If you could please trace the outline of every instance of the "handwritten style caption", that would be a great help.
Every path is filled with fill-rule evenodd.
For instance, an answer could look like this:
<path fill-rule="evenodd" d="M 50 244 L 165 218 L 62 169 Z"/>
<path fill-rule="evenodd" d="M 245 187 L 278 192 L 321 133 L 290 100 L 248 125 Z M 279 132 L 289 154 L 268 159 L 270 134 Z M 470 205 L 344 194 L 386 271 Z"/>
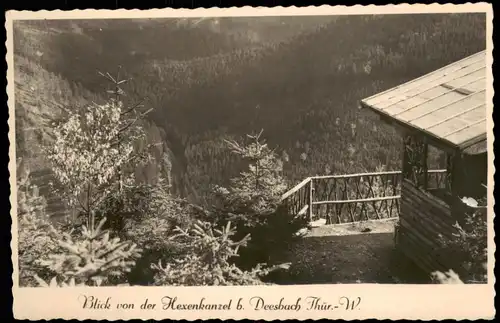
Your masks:
<path fill-rule="evenodd" d="M 134 310 L 138 309 L 148 311 L 156 310 L 169 311 L 187 311 L 210 310 L 229 311 L 234 310 L 275 311 L 352 311 L 360 309 L 361 297 L 349 297 L 343 296 L 327 300 L 320 297 L 312 296 L 301 297 L 294 299 L 287 299 L 284 297 L 277 301 L 270 301 L 261 296 L 257 296 L 246 298 L 231 298 L 224 302 L 212 302 L 203 297 L 199 301 L 193 302 L 185 302 L 177 297 L 173 296 L 165 296 L 160 299 L 154 300 L 147 298 L 141 302 L 135 303 L 125 303 L 117 301 L 110 297 L 104 299 L 89 295 L 80 295 L 78 299 L 83 309 L 88 310 L 109 310 L 113 309 L 124 310 Z"/>

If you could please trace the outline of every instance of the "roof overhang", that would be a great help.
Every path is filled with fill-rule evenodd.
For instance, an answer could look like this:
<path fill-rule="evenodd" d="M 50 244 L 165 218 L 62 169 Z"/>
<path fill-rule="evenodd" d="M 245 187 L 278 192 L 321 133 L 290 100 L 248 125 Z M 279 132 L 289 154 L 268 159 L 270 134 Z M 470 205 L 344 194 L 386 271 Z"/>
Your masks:
<path fill-rule="evenodd" d="M 446 151 L 462 151 L 463 153 L 473 155 L 487 152 L 487 137 L 486 133 L 480 135 L 460 145 L 457 145 L 445 139 L 436 137 L 433 134 L 422 129 L 416 128 L 400 120 L 391 117 L 391 116 L 369 106 L 361 100 L 360 105 L 361 108 L 367 108 L 379 116 L 380 120 L 397 128 L 403 132 L 417 132 L 424 136 L 429 144 Z"/>
<path fill-rule="evenodd" d="M 487 143 L 486 126 L 487 122 L 486 103 L 486 52 L 482 51 L 417 78 L 367 98 L 360 101 L 360 108 L 367 108 L 375 113 L 384 121 L 404 131 L 421 135 L 430 144 L 444 150 L 451 151 L 458 151 L 468 154 L 479 154 L 487 151 Z"/>
<path fill-rule="evenodd" d="M 366 104 L 365 102 L 361 101 L 360 104 L 361 108 L 367 108 L 379 116 L 380 120 L 396 128 L 402 132 L 407 133 L 418 133 L 422 135 L 428 143 L 437 148 L 447 151 L 453 152 L 461 150 L 460 146 L 453 143 L 442 138 L 438 138 L 431 133 L 424 130 L 416 128 L 409 124 L 401 120 L 393 118 L 388 114 L 385 113 Z"/>

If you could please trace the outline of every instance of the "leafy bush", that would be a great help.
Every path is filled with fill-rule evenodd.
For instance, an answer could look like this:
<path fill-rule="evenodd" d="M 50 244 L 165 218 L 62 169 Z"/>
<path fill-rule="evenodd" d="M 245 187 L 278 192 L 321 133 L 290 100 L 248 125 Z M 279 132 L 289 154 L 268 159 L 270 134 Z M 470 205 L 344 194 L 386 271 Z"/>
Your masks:
<path fill-rule="evenodd" d="M 240 177 L 232 178 L 230 188 L 216 187 L 216 193 L 221 202 L 216 212 L 220 226 L 230 220 L 236 227 L 236 238 L 241 239 L 250 234 L 252 239 L 236 260 L 237 264 L 245 268 L 250 268 L 259 263 L 265 263 L 269 262 L 274 251 L 284 249 L 296 236 L 295 233 L 300 229 L 306 226 L 307 222 L 306 218 L 295 218 L 280 207 L 282 195 L 285 191 L 287 186 L 282 174 L 282 163 L 274 152 L 260 138 L 262 132 L 257 135 L 249 135 L 250 143 L 244 146 L 232 141 L 227 142 L 232 152 L 248 163 L 248 169 L 240 173 Z"/>
<path fill-rule="evenodd" d="M 81 229 L 74 231 L 57 230 L 48 226 L 49 241 L 53 246 L 39 261 L 45 272 L 33 271 L 33 278 L 42 286 L 96 286 L 126 283 L 154 283 L 160 285 L 224 285 L 261 284 L 260 276 L 269 273 L 272 269 L 261 269 L 258 255 L 268 261 L 269 245 L 278 246 L 297 231 L 288 215 L 278 212 L 280 198 L 286 187 L 281 174 L 282 165 L 271 150 L 259 141 L 259 136 L 249 136 L 255 141 L 245 147 L 229 141 L 233 151 L 249 161 L 249 170 L 234 180 L 230 190 L 219 189 L 223 197 L 225 214 L 217 216 L 185 201 L 173 198 L 161 177 L 153 184 L 138 184 L 134 178 L 134 167 L 139 163 L 147 162 L 150 157 L 147 147 L 138 148 L 137 144 L 144 138 L 143 128 L 135 122 L 145 114 L 139 112 L 133 119 L 125 116 L 135 108 L 125 108 L 119 98 L 119 83 L 108 74 L 117 87 L 116 97 L 101 105 L 94 104 L 77 111 L 68 111 L 68 119 L 55 125 L 53 146 L 47 148 L 48 156 L 59 185 L 57 187 L 70 205 L 80 211 L 83 222 L 72 227 Z M 233 262 L 239 255 L 239 247 L 247 245 L 251 233 L 257 238 L 245 255 L 249 271 L 242 270 Z M 237 230 L 230 227 L 230 220 L 237 221 Z M 145 270 L 145 264 L 157 275 L 153 275 Z M 214 229 L 218 224 L 224 224 L 224 230 Z M 150 266 L 153 261 L 159 265 Z"/>
<path fill-rule="evenodd" d="M 460 278 L 453 270 L 449 270 L 448 272 L 443 273 L 438 271 L 431 273 L 431 276 L 432 280 L 438 283 L 443 284 L 464 284 L 464 283 Z"/>
<path fill-rule="evenodd" d="M 260 278 L 281 267 L 276 267 L 264 269 L 261 264 L 249 271 L 242 270 L 229 260 L 234 257 L 238 257 L 239 249 L 246 246 L 250 238 L 249 234 L 239 241 L 231 240 L 236 232 L 231 226 L 231 222 L 221 229 L 217 229 L 209 222 L 196 221 L 191 228 L 184 230 L 180 228 L 176 229 L 177 234 L 170 239 L 177 240 L 186 245 L 187 254 L 179 259 L 175 259 L 164 267 L 161 262 L 151 265 L 156 272 L 155 285 L 186 285 L 190 286 L 201 285 L 255 285 L 264 284 Z"/>
<path fill-rule="evenodd" d="M 31 184 L 28 176 L 20 176 L 18 188 L 19 252 L 20 286 L 51 286 L 93 285 L 116 281 L 135 264 L 133 260 L 139 256 L 140 249 L 129 242 L 121 242 L 118 238 L 110 239 L 110 232 L 100 230 L 105 222 L 104 218 L 96 229 L 89 230 L 84 225 L 81 233 L 65 232 L 51 224 L 44 213 L 45 205 L 44 199 L 38 195 L 36 187 Z M 43 282 L 50 280 L 49 284 Z"/>
<path fill-rule="evenodd" d="M 141 221 L 149 219 L 151 214 L 159 217 L 170 210 L 168 201 L 172 199 L 168 191 L 168 188 L 164 186 L 162 180 L 158 183 L 152 184 L 135 184 L 130 186 L 124 185 L 121 190 L 114 190 L 108 194 L 96 210 L 96 214 L 97 218 L 107 218 L 106 227 L 121 235 L 126 234 L 128 230 L 134 224 L 140 223 Z"/>
<path fill-rule="evenodd" d="M 144 138 L 145 134 L 143 129 L 139 122 L 147 113 L 137 112 L 138 104 L 131 107 L 125 106 L 119 98 L 123 91 L 119 85 L 125 82 L 113 78 L 108 73 L 106 77 L 112 81 L 115 86 L 115 90 L 110 92 L 116 96 L 111 98 L 104 104 L 92 104 L 79 109 L 67 110 L 67 119 L 54 123 L 53 133 L 54 143 L 46 148 L 47 157 L 50 162 L 58 184 L 54 186 L 67 201 L 70 206 L 79 208 L 81 212 L 86 218 L 86 227 L 92 227 L 91 214 L 97 210 L 110 194 L 117 192 L 121 193 L 125 186 L 131 186 L 134 180 L 133 173 L 135 165 L 147 159 L 147 149 L 137 150 L 135 146 L 136 142 Z"/>
<path fill-rule="evenodd" d="M 54 187 L 66 200 L 69 205 L 78 210 L 83 219 L 80 234 L 71 234 L 67 232 L 58 232 L 57 244 L 63 251 L 51 255 L 49 260 L 45 262 L 46 267 L 56 273 L 58 282 L 65 282 L 69 279 L 75 279 L 77 283 L 90 284 L 112 284 L 118 281 L 125 281 L 124 274 L 130 271 L 136 260 L 140 255 L 140 251 L 134 243 L 128 241 L 120 242 L 120 237 L 110 239 L 110 232 L 106 229 L 111 229 L 123 237 L 123 230 L 127 221 L 134 210 L 147 211 L 155 207 L 149 198 L 152 193 L 141 186 L 134 186 L 134 170 L 137 165 L 148 161 L 150 145 L 137 147 L 138 142 L 145 138 L 145 133 L 141 123 L 147 112 L 138 111 L 140 104 L 125 106 L 120 99 L 124 91 L 119 87 L 125 82 L 106 73 L 105 77 L 113 83 L 115 89 L 109 92 L 114 95 L 103 104 L 92 104 L 79 109 L 66 110 L 67 118 L 54 123 L 53 133 L 54 143 L 45 149 L 58 183 Z M 111 219 L 105 228 L 106 216 Z M 95 230 L 95 222 L 100 223 Z M 76 223 L 74 227 L 81 225 Z"/>
<path fill-rule="evenodd" d="M 486 208 L 483 206 L 486 205 L 486 197 L 478 201 L 471 199 L 464 199 L 463 202 L 469 206 L 470 212 L 467 213 L 463 224 L 456 223 L 455 226 L 457 232 L 453 234 L 453 239 L 446 238 L 441 235 L 440 239 L 447 253 L 454 259 L 459 260 L 459 264 L 464 270 L 465 276 L 458 278 L 465 283 L 482 283 L 487 281 L 487 227 Z M 433 277 L 439 281 L 446 281 L 442 273 L 433 273 Z"/>

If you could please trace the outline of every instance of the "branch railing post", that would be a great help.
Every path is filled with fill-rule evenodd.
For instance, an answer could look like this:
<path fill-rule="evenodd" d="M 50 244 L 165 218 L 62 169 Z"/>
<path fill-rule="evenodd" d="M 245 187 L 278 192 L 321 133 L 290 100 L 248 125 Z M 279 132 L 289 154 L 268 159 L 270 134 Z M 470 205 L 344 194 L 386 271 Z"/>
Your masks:
<path fill-rule="evenodd" d="M 315 180 L 312 178 L 310 178 L 309 186 L 308 205 L 308 211 L 309 219 L 312 223 L 313 218 L 313 214 L 314 188 L 313 181 Z"/>

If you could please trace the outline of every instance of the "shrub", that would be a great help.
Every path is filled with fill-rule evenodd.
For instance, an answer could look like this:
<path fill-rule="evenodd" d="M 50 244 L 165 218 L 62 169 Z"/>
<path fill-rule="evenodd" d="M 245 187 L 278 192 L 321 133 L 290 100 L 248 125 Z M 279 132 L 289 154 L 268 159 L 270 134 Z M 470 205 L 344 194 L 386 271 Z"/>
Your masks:
<path fill-rule="evenodd" d="M 134 269 L 129 276 L 130 283 L 144 285 L 152 283 L 154 274 L 150 266 L 151 262 L 164 261 L 168 262 L 172 259 L 182 256 L 187 252 L 184 245 L 170 238 L 176 234 L 175 229 L 178 227 L 186 229 L 193 223 L 194 219 L 198 216 L 189 203 L 183 200 L 172 197 L 168 192 L 162 190 L 161 187 L 152 186 L 147 190 L 142 190 L 142 192 L 147 191 L 153 193 L 149 198 L 150 203 L 142 210 L 139 217 L 131 219 L 126 223 L 123 231 L 123 237 L 132 240 L 143 248 L 142 258 L 138 260 L 138 264 Z"/>
<path fill-rule="evenodd" d="M 46 263 L 49 268 L 57 273 L 57 282 L 73 278 L 85 284 L 103 282 L 124 281 L 124 273 L 129 272 L 132 265 L 139 256 L 138 248 L 130 241 L 119 242 L 128 220 L 139 220 L 144 213 L 157 211 L 155 203 L 159 201 L 154 195 L 155 191 L 148 186 L 135 186 L 134 171 L 138 164 L 146 163 L 150 158 L 150 148 L 155 144 L 138 146 L 138 142 L 145 140 L 145 133 L 141 123 L 147 112 L 138 111 L 139 105 L 125 106 L 120 99 L 123 91 L 120 87 L 124 82 L 107 74 L 103 75 L 114 84 L 115 89 L 111 93 L 115 95 L 103 104 L 92 104 L 79 109 L 67 110 L 67 119 L 54 123 L 53 131 L 54 143 L 46 149 L 48 159 L 51 163 L 58 185 L 54 186 L 72 207 L 78 210 L 84 225 L 79 236 L 62 233 L 63 240 L 58 239 L 58 245 L 65 251 L 52 256 L 50 261 Z M 113 239 L 109 238 L 109 229 L 120 235 Z M 103 232 L 93 230 L 96 222 L 100 222 L 97 228 Z"/>
<path fill-rule="evenodd" d="M 38 190 L 36 186 L 32 184 L 27 172 L 21 167 L 21 160 L 18 160 L 18 167 L 17 199 L 18 227 L 19 286 L 36 286 L 35 274 L 45 278 L 49 277 L 51 272 L 41 265 L 41 261 L 58 248 L 51 236 L 50 225 L 45 212 L 46 202 L 44 198 L 38 194 Z"/>
<path fill-rule="evenodd" d="M 252 239 L 236 261 L 238 265 L 248 269 L 259 263 L 269 262 L 274 252 L 284 248 L 296 237 L 295 233 L 300 229 L 306 226 L 307 222 L 306 218 L 295 218 L 280 207 L 282 195 L 286 189 L 286 183 L 282 175 L 282 163 L 274 152 L 260 139 L 262 132 L 257 135 L 249 135 L 250 143 L 243 146 L 233 141 L 228 141 L 227 143 L 231 151 L 248 163 L 248 169 L 240 173 L 240 176 L 232 179 L 229 188 L 216 187 L 215 192 L 220 201 L 217 212 L 218 222 L 220 226 L 228 221 L 236 224 L 236 238 L 241 239 L 250 233 Z"/>
<path fill-rule="evenodd" d="M 110 232 L 106 230 L 102 230 L 105 220 L 104 218 L 96 228 L 89 228 L 82 226 L 81 236 L 73 237 L 67 233 L 62 233 L 56 242 L 63 252 L 51 254 L 42 264 L 56 274 L 49 286 L 54 286 L 55 282 L 63 284 L 74 283 L 89 286 L 114 285 L 118 282 L 123 282 L 124 273 L 129 272 L 135 264 L 135 260 L 140 256 L 141 249 L 137 248 L 136 244 L 126 241 L 121 242 L 119 238 L 110 238 Z M 43 280 L 37 279 L 43 287 Z"/>
<path fill-rule="evenodd" d="M 462 224 L 456 223 L 455 226 L 457 232 L 453 234 L 453 239 L 447 238 L 441 236 L 440 239 L 447 253 L 454 259 L 459 260 L 459 266 L 463 268 L 464 274 L 459 279 L 466 283 L 482 283 L 487 281 L 487 227 L 486 208 L 482 206 L 486 205 L 486 200 L 485 198 L 478 201 L 471 199 L 464 199 L 463 202 L 469 206 L 470 212 L 466 213 L 465 219 Z M 444 279 L 443 273 L 433 273 L 433 277 L 440 281 Z"/>
<path fill-rule="evenodd" d="M 170 238 L 178 241 L 186 246 L 187 253 L 178 259 L 174 259 L 164 267 L 161 262 L 151 265 L 156 272 L 155 285 L 186 285 L 190 286 L 203 285 L 254 285 L 265 284 L 259 279 L 279 267 L 264 269 L 261 264 L 249 271 L 242 270 L 229 260 L 238 256 L 239 249 L 246 246 L 250 238 L 249 234 L 239 241 L 231 240 L 236 232 L 229 221 L 225 227 L 218 229 L 208 222 L 196 221 L 191 228 L 184 230 L 180 228 L 176 229 L 177 234 Z"/>
<path fill-rule="evenodd" d="M 39 287 L 48 287 L 52 288 L 59 287 L 79 287 L 86 286 L 86 284 L 84 283 L 76 283 L 75 279 L 73 278 L 72 278 L 67 281 L 65 281 L 59 282 L 56 277 L 54 277 L 47 282 L 47 281 L 35 275 L 34 277 L 37 282 Z"/>
<path fill-rule="evenodd" d="M 58 250 L 58 246 L 54 240 L 49 229 L 50 225 L 47 221 L 36 217 L 31 214 L 27 214 L 18 217 L 18 223 L 19 227 L 18 231 L 19 277 L 19 285 L 32 287 L 36 286 L 35 275 L 45 278 L 49 278 L 52 273 L 49 269 L 43 266 L 43 259 L 49 258 L 49 255 Z"/>
<path fill-rule="evenodd" d="M 464 283 L 460 278 L 453 270 L 449 270 L 448 272 L 443 273 L 438 271 L 431 273 L 431 276 L 432 280 L 438 283 L 443 284 L 464 284 Z"/>
<path fill-rule="evenodd" d="M 134 259 L 139 256 L 140 249 L 129 242 L 121 242 L 118 238 L 110 239 L 110 232 L 101 230 L 105 220 L 103 219 L 96 229 L 89 230 L 84 225 L 79 235 L 72 232 L 65 232 L 54 226 L 47 219 L 44 211 L 45 207 L 45 201 L 38 193 L 36 187 L 30 184 L 29 177 L 20 176 L 18 187 L 19 253 L 20 286 L 60 286 L 93 285 L 118 281 L 134 264 Z"/>
<path fill-rule="evenodd" d="M 96 217 L 100 219 L 105 217 L 107 218 L 106 227 L 123 236 L 130 228 L 132 224 L 136 224 L 149 219 L 152 213 L 156 216 L 160 216 L 170 211 L 168 205 L 170 200 L 172 200 L 167 188 L 163 186 L 163 182 L 153 184 L 137 184 L 129 186 L 123 186 L 121 190 L 117 190 L 110 192 L 96 210 Z"/>
<path fill-rule="evenodd" d="M 54 143 L 46 148 L 47 157 L 50 162 L 58 184 L 54 187 L 66 200 L 70 206 L 78 208 L 85 217 L 87 227 L 92 227 L 90 216 L 113 192 L 121 192 L 124 186 L 134 184 L 133 171 L 136 164 L 144 162 L 148 155 L 148 147 L 140 151 L 135 148 L 135 143 L 145 137 L 144 131 L 139 122 L 147 114 L 136 111 L 137 105 L 130 107 L 125 106 L 119 98 L 123 92 L 119 86 L 123 81 L 116 80 L 108 74 L 107 76 L 117 88 L 111 92 L 116 95 L 103 104 L 92 104 L 80 109 L 67 110 L 68 118 L 61 122 L 54 123 L 53 131 Z"/>

